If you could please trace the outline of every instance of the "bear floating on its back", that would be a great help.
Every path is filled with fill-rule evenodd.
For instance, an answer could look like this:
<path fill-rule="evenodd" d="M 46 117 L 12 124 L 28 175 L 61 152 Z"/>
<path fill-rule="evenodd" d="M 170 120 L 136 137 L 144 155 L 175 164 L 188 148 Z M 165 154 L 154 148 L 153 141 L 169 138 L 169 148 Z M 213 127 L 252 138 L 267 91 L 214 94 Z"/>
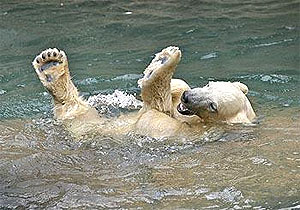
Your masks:
<path fill-rule="evenodd" d="M 121 116 L 114 119 L 108 119 L 99 115 L 93 107 L 89 106 L 87 102 L 79 97 L 78 90 L 72 82 L 68 66 L 68 61 L 65 53 L 55 48 L 46 50 L 40 53 L 33 61 L 33 65 L 38 76 L 42 83 L 53 97 L 54 103 L 54 114 L 57 119 L 63 121 L 67 129 L 77 136 L 81 136 L 88 133 L 98 133 L 104 135 L 123 135 L 133 131 L 140 134 L 155 137 L 162 137 L 182 135 L 188 135 L 200 129 L 203 122 L 220 121 L 232 123 L 249 123 L 255 116 L 254 112 L 249 101 L 246 96 L 248 90 L 247 86 L 241 83 L 221 82 L 210 82 L 206 87 L 191 89 L 183 80 L 177 79 L 171 79 L 181 58 L 181 51 L 176 47 L 168 47 L 157 54 L 144 72 L 144 77 L 139 80 L 143 105 L 139 112 Z"/>

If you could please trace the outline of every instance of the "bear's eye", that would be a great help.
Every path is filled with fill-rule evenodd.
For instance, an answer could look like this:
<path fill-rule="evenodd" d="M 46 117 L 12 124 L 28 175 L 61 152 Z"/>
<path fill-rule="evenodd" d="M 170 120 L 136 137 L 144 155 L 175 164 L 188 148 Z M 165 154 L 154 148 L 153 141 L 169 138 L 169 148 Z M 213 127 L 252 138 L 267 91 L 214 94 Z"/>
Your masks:
<path fill-rule="evenodd" d="M 217 104 L 214 102 L 210 102 L 209 105 L 209 110 L 212 112 L 217 112 Z"/>

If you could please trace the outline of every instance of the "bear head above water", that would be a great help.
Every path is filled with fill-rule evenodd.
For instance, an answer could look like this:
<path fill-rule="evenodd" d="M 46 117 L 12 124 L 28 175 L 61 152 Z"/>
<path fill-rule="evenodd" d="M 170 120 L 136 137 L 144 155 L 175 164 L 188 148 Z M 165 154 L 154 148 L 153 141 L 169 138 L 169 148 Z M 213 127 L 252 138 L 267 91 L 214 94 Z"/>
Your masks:
<path fill-rule="evenodd" d="M 249 123 L 255 118 L 255 114 L 249 101 L 246 95 L 248 93 L 248 89 L 246 85 L 239 82 L 220 82 L 210 82 L 205 86 L 201 88 L 196 88 L 183 92 L 181 99 L 181 103 L 177 107 L 178 112 L 184 115 L 195 115 L 199 116 L 202 120 L 206 122 L 223 121 L 229 123 Z"/>

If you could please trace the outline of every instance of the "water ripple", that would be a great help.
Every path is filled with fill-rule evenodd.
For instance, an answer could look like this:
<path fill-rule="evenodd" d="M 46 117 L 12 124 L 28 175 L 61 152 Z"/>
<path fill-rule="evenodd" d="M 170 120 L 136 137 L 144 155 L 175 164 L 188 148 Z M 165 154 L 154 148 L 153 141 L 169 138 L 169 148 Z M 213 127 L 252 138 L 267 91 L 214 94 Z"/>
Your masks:
<path fill-rule="evenodd" d="M 228 187 L 223 190 L 224 191 L 218 192 L 213 192 L 207 195 L 205 195 L 208 200 L 213 200 L 218 199 L 222 200 L 226 202 L 232 202 L 237 201 L 243 198 L 242 192 L 238 190 L 234 187 Z"/>
<path fill-rule="evenodd" d="M 201 57 L 200 59 L 203 60 L 215 58 L 219 57 L 218 56 L 217 52 L 213 52 L 211 53 L 210 53 Z"/>
<path fill-rule="evenodd" d="M 265 43 L 254 45 L 255 48 L 263 47 L 267 47 L 275 45 L 277 45 L 287 42 L 291 42 L 295 40 L 292 39 L 283 39 L 285 40 L 278 41 L 267 43 Z"/>
<path fill-rule="evenodd" d="M 268 82 L 272 84 L 273 83 L 281 83 L 283 84 L 288 83 L 294 79 L 290 76 L 278 74 L 257 74 L 255 75 L 247 75 L 239 76 L 236 78 L 244 79 L 244 78 L 252 80 L 259 80 L 264 82 Z"/>

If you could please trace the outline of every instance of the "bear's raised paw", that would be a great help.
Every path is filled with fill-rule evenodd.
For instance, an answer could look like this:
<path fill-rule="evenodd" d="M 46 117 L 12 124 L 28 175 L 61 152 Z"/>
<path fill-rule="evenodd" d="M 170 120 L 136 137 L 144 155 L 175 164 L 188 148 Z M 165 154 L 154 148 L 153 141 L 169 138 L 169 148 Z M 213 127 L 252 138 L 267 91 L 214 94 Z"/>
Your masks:
<path fill-rule="evenodd" d="M 65 52 L 61 50 L 54 48 L 53 49 L 49 48 L 49 49 L 43 51 L 33 60 L 32 64 L 39 78 L 43 84 L 43 85 L 47 87 L 52 83 L 56 81 L 59 77 L 65 73 L 69 73 L 68 66 L 67 58 Z"/>
<path fill-rule="evenodd" d="M 171 77 L 175 70 L 176 65 L 178 64 L 181 58 L 181 52 L 178 47 L 172 46 L 171 46 L 164 49 L 160 52 L 156 54 L 154 58 L 145 70 L 144 73 L 144 77 L 138 81 L 139 86 L 142 87 L 147 83 L 150 85 L 153 83 L 157 83 L 156 79 L 157 80 L 161 80 L 161 77 L 167 76 L 169 80 L 171 80 Z M 167 81 L 167 83 L 170 83 L 170 81 Z"/>

